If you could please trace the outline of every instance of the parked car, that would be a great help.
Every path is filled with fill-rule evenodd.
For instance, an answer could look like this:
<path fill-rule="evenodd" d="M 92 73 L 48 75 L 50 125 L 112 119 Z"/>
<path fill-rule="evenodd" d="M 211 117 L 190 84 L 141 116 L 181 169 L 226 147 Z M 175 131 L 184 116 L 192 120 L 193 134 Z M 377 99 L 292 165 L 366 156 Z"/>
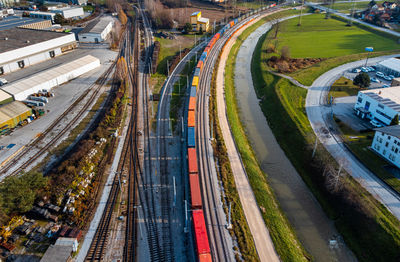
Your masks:
<path fill-rule="evenodd" d="M 392 79 L 392 78 L 388 76 L 384 76 L 383 78 L 388 81 L 391 81 Z"/>
<path fill-rule="evenodd" d="M 374 126 L 376 128 L 382 127 L 384 126 L 375 120 L 371 120 L 370 122 L 372 126 Z"/>
<path fill-rule="evenodd" d="M 370 71 L 368 72 L 372 72 L 376 70 L 372 67 L 368 67 L 366 68 Z"/>
<path fill-rule="evenodd" d="M 6 79 L 2 78 L 0 78 L 0 86 L 2 86 L 8 83 L 8 81 Z"/>
<path fill-rule="evenodd" d="M 380 83 L 381 81 L 374 77 L 371 77 L 370 79 L 371 81 L 376 83 Z"/>
<path fill-rule="evenodd" d="M 362 71 L 358 68 L 355 68 L 351 71 L 354 73 L 359 73 Z"/>
<path fill-rule="evenodd" d="M 382 72 L 378 71 L 376 73 L 377 78 L 378 77 L 382 77 L 383 78 L 385 76 Z"/>
<path fill-rule="evenodd" d="M 396 77 L 394 75 L 389 75 L 389 76 L 392 80 Z"/>
<path fill-rule="evenodd" d="M 381 86 L 383 87 L 381 88 L 386 88 L 391 87 L 389 86 L 391 85 L 385 84 Z"/>
<path fill-rule="evenodd" d="M 366 67 L 362 67 L 361 70 L 363 72 L 367 72 L 365 73 L 369 72 L 367 68 Z"/>

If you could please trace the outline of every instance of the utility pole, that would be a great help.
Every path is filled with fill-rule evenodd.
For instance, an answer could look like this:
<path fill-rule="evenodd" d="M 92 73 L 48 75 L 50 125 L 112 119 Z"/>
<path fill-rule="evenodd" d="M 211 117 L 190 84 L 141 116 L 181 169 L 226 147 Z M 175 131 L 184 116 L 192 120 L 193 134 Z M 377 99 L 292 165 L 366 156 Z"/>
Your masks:
<path fill-rule="evenodd" d="M 226 229 L 232 229 L 231 218 L 231 201 L 229 204 L 228 222 L 228 223 L 226 227 L 228 228 Z"/>
<path fill-rule="evenodd" d="M 185 204 L 185 223 L 184 232 L 187 233 L 188 233 L 188 211 L 187 204 L 187 200 L 184 200 Z"/>
<path fill-rule="evenodd" d="M 306 0 L 301 0 L 301 5 L 300 9 L 301 7 L 299 19 L 298 26 L 301 26 L 301 22 L 303 10 L 304 1 Z"/>
<path fill-rule="evenodd" d="M 354 16 L 355 10 L 355 2 L 356 4 L 355 0 L 353 0 L 353 3 L 351 13 L 351 18 L 349 19 L 348 26 L 352 26 Z"/>
<path fill-rule="evenodd" d="M 169 61 L 167 59 L 167 76 L 169 76 Z"/>
<path fill-rule="evenodd" d="M 181 61 L 181 45 L 180 43 L 179 48 L 180 59 Z"/>
<path fill-rule="evenodd" d="M 314 148 L 312 154 L 312 158 L 314 158 L 317 148 L 318 143 L 318 139 L 316 136 Z"/>

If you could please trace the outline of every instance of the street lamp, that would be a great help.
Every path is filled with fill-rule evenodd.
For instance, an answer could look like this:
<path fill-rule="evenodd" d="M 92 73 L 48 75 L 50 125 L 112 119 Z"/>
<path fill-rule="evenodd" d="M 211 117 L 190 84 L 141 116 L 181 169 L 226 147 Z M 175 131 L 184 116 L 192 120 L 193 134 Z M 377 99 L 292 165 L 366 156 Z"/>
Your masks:
<path fill-rule="evenodd" d="M 368 52 L 366 61 L 365 66 L 367 66 L 368 59 L 371 52 L 373 52 L 374 48 L 373 50 L 373 47 L 367 47 L 366 46 L 365 51 Z"/>

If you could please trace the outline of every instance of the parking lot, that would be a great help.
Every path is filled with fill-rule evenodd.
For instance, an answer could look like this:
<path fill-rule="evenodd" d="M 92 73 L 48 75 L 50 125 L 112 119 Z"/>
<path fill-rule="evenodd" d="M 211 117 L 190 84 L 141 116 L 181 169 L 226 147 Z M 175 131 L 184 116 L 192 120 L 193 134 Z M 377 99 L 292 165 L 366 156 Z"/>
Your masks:
<path fill-rule="evenodd" d="M 391 84 L 392 79 L 381 77 L 383 76 L 378 76 L 377 73 L 380 74 L 374 68 L 374 65 L 368 65 L 367 69 L 370 68 L 374 70 L 372 71 L 365 70 L 367 68 L 360 67 L 356 68 L 352 68 L 352 69 L 346 72 L 345 71 L 343 76 L 351 80 L 353 80 L 360 72 L 364 72 L 368 74 L 370 76 L 371 82 L 369 89 L 371 89 L 389 87 Z"/>

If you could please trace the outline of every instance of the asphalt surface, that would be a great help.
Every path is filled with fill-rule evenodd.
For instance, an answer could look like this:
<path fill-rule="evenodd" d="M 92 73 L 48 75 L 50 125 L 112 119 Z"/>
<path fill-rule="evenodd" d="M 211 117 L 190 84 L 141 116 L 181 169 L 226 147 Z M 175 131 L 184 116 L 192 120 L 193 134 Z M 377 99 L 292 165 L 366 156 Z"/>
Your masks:
<path fill-rule="evenodd" d="M 306 103 L 306 109 L 308 118 L 313 129 L 319 140 L 331 155 L 339 162 L 345 159 L 347 163 L 343 168 L 358 181 L 373 195 L 381 202 L 400 220 L 400 197 L 387 185 L 378 178 L 359 161 L 345 146 L 340 136 L 330 130 L 335 130 L 335 126 L 332 122 L 332 107 L 325 105 L 325 98 L 329 92 L 331 85 L 349 69 L 364 65 L 365 60 L 361 60 L 337 67 L 325 73 L 315 80 L 307 94 Z M 368 59 L 368 64 L 372 65 L 388 58 L 394 57 L 399 55 L 391 55 Z"/>

